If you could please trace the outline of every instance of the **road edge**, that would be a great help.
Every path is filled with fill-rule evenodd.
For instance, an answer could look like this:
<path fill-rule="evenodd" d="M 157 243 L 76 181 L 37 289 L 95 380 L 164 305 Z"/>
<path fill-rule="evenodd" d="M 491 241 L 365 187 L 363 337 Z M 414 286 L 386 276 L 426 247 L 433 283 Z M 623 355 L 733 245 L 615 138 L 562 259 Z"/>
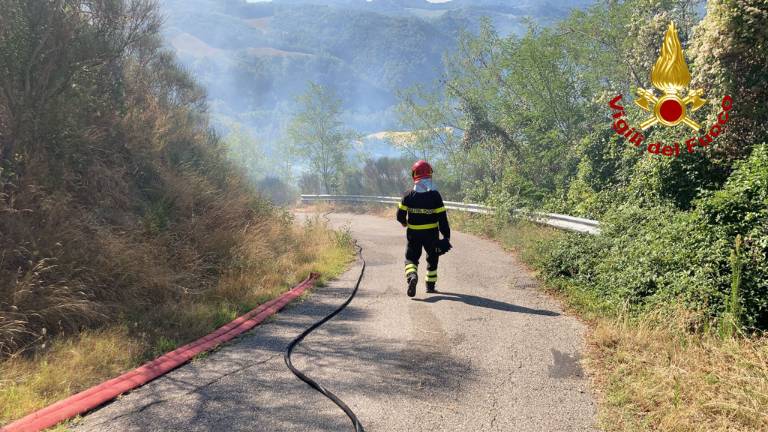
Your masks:
<path fill-rule="evenodd" d="M 314 285 L 320 274 L 312 272 L 307 278 L 291 289 L 280 296 L 261 305 L 207 335 L 125 373 L 32 413 L 1 428 L 0 432 L 36 432 L 55 425 L 76 416 L 90 411 L 116 398 L 122 394 L 135 389 L 183 365 L 199 354 L 210 350 L 250 330 L 279 311 Z"/>

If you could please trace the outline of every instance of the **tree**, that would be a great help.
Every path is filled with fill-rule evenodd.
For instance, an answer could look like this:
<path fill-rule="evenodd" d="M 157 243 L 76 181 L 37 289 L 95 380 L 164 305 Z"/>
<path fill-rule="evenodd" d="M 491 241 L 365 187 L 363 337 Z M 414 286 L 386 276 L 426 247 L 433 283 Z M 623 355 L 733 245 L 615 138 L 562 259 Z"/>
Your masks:
<path fill-rule="evenodd" d="M 267 174 L 265 164 L 266 162 L 265 157 L 256 139 L 250 131 L 244 128 L 239 124 L 234 124 L 229 132 L 224 138 L 224 144 L 226 145 L 228 156 L 240 166 L 244 169 L 249 178 L 254 181 L 260 180 Z"/>
<path fill-rule="evenodd" d="M 150 304 L 158 314 L 166 307 L 197 301 L 203 291 L 214 289 L 244 248 L 239 247 L 249 235 L 263 237 L 261 229 L 250 234 L 249 227 L 261 224 L 272 212 L 224 157 L 224 149 L 209 125 L 204 92 L 163 47 L 156 0 L 2 0 L 0 18 L 0 251 L 0 357 L 48 340 L 42 336 L 69 333 L 147 312 Z"/>
<path fill-rule="evenodd" d="M 350 149 L 352 140 L 355 136 L 354 132 L 343 127 L 339 119 L 341 114 L 341 102 L 336 96 L 334 92 L 316 83 L 310 83 L 307 91 L 298 98 L 299 109 L 289 124 L 288 131 L 294 153 L 308 163 L 311 170 L 319 175 L 321 183 L 326 193 L 337 190 L 339 186 L 340 175 L 344 170 L 346 163 L 346 152 Z"/>
<path fill-rule="evenodd" d="M 768 115 L 768 107 L 765 103 L 768 93 L 765 82 L 768 77 L 768 50 L 765 45 L 768 34 L 768 13 L 764 0 L 713 0 L 708 3 L 707 15 L 696 28 L 691 51 L 696 66 L 693 75 L 693 85 L 702 86 L 713 104 L 712 121 L 719 110 L 721 98 L 727 95 L 732 96 L 734 103 L 728 123 L 716 144 L 729 167 L 734 160 L 745 158 L 749 155 L 753 145 L 768 141 L 768 126 L 764 123 Z"/>
<path fill-rule="evenodd" d="M 411 183 L 410 172 L 411 160 L 404 157 L 396 158 L 383 157 L 376 159 L 370 159 L 366 160 L 362 173 L 362 180 L 365 187 L 365 192 L 377 195 L 400 195 Z"/>
<path fill-rule="evenodd" d="M 576 170 L 576 161 L 573 155 L 574 137 L 583 131 L 589 101 L 584 98 L 584 86 L 578 75 L 582 68 L 567 56 L 569 39 L 550 30 L 532 27 L 523 38 L 512 36 L 503 39 L 494 30 L 490 22 L 485 21 L 478 36 L 465 34 L 460 38 L 458 51 L 446 59 L 446 72 L 441 95 L 430 95 L 416 90 L 403 94 L 400 110 L 402 124 L 427 137 L 425 149 L 438 153 L 438 159 L 449 165 L 455 179 L 473 199 L 486 200 L 491 195 L 501 193 L 508 183 L 526 182 L 527 198 L 537 202 L 545 194 L 564 189 Z M 463 132 L 458 140 L 454 131 Z"/>
<path fill-rule="evenodd" d="M 317 194 L 321 192 L 320 178 L 317 174 L 305 172 L 306 173 L 302 173 L 298 180 L 298 185 L 301 193 L 310 194 Z"/>

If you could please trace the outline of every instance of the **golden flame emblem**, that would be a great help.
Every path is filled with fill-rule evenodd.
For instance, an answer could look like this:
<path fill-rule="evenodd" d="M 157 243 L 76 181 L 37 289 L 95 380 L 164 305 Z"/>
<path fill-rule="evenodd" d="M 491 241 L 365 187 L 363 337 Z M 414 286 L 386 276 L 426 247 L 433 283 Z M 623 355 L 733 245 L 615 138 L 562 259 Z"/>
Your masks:
<path fill-rule="evenodd" d="M 653 92 L 642 88 L 637 89 L 638 98 L 634 101 L 638 106 L 654 115 L 640 124 L 641 129 L 645 130 L 658 123 L 668 126 L 674 126 L 680 123 L 684 123 L 693 129 L 697 131 L 702 127 L 688 115 L 688 111 L 694 112 L 705 104 L 706 100 L 702 98 L 703 90 L 690 90 L 686 97 L 682 98 L 678 95 L 690 84 L 691 76 L 683 54 L 682 47 L 673 21 L 667 29 L 661 49 L 660 55 L 651 71 L 651 84 L 664 94 L 657 98 Z M 653 103 L 653 109 L 649 105 Z"/>

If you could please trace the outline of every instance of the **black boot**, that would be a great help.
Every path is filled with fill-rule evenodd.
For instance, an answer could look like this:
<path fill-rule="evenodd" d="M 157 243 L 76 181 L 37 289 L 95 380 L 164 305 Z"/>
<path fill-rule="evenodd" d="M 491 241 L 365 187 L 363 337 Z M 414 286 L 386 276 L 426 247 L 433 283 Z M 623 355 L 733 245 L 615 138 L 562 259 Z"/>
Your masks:
<path fill-rule="evenodd" d="M 416 272 L 413 272 L 408 274 L 407 279 L 408 287 L 407 291 L 407 295 L 410 297 L 414 297 L 416 292 L 416 288 L 418 281 L 418 277 Z"/>
<path fill-rule="evenodd" d="M 437 291 L 436 292 L 435 282 L 426 282 L 426 292 L 429 293 L 436 293 Z"/>

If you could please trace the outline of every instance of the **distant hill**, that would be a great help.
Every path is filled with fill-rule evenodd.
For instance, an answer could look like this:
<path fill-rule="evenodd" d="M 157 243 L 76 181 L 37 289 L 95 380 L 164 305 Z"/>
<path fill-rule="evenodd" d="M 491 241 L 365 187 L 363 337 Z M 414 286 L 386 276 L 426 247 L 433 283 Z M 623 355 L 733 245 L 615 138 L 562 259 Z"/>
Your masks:
<path fill-rule="evenodd" d="M 224 128 L 233 122 L 249 126 L 257 136 L 268 142 L 275 140 L 293 109 L 294 97 L 304 91 L 309 80 L 334 88 L 345 103 L 345 120 L 360 132 L 369 133 L 395 128 L 393 109 L 397 90 L 411 85 L 432 83 L 441 75 L 443 55 L 455 48 L 457 37 L 461 29 L 476 30 L 481 17 L 488 16 L 501 33 L 524 32 L 524 18 L 529 17 L 542 24 L 547 24 L 565 16 L 570 9 L 587 5 L 586 0 L 572 0 L 567 2 L 527 1 L 515 3 L 496 0 L 456 0 L 445 3 L 430 3 L 424 0 L 280 0 L 250 3 L 243 0 L 161 0 L 166 19 L 165 36 L 182 61 L 207 88 L 217 123 Z"/>

